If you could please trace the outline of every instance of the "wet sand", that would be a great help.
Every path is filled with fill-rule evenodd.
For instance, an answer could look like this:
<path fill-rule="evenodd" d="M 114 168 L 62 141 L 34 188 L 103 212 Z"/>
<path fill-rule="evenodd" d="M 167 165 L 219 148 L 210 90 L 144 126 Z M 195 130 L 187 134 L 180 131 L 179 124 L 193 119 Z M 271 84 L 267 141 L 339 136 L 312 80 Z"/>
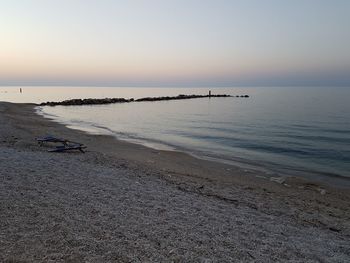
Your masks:
<path fill-rule="evenodd" d="M 45 119 L 34 112 L 34 105 L 22 104 L 0 103 L 0 261 L 17 262 L 47 261 L 76 262 L 136 262 L 140 261 L 221 262 L 247 261 L 252 262 L 290 261 L 297 262 L 347 262 L 350 257 L 350 189 L 337 188 L 297 178 L 282 180 L 232 166 L 198 159 L 184 153 L 155 150 L 106 136 L 89 135 L 83 132 L 69 129 L 62 125 Z M 34 137 L 50 134 L 84 143 L 88 148 L 86 153 L 48 153 L 49 146 L 39 148 Z"/>

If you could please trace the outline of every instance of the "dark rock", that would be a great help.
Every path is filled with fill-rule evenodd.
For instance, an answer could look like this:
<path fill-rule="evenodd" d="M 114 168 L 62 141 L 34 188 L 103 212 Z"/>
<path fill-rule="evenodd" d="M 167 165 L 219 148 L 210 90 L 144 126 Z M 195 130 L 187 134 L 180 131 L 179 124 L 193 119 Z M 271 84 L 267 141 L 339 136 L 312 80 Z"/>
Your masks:
<path fill-rule="evenodd" d="M 336 232 L 341 232 L 341 230 L 337 228 L 333 227 L 329 227 L 329 230 Z"/>
<path fill-rule="evenodd" d="M 86 99 L 75 99 L 67 100 L 59 102 L 45 102 L 40 104 L 40 106 L 53 106 L 60 105 L 64 106 L 87 105 L 111 104 L 116 103 L 142 102 L 164 101 L 175 100 L 193 99 L 196 98 L 216 97 L 220 98 L 225 97 L 233 97 L 230 95 L 224 94 L 220 94 L 214 95 L 216 94 L 206 95 L 187 95 L 181 94 L 177 96 L 150 97 L 147 97 L 138 99 L 130 98 L 132 99 L 118 98 L 114 98 L 94 99 L 90 98 Z M 243 95 L 239 96 L 237 95 L 236 97 L 248 98 L 248 95 Z"/>

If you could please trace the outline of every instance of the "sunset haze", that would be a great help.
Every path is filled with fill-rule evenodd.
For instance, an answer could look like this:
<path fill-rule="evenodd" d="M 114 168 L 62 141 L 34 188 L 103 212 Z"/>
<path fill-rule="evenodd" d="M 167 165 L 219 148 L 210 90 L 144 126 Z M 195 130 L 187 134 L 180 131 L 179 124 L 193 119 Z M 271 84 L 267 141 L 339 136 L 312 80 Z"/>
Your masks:
<path fill-rule="evenodd" d="M 0 16 L 0 85 L 79 85 L 134 86 L 181 86 L 282 85 L 313 86 L 324 85 L 345 86 L 350 84 L 350 36 L 349 23 L 350 2 L 345 0 L 325 1 L 279 1 L 275 0 L 261 1 L 115 1 L 100 1 L 33 1 L 24 1 L 1 1 Z"/>

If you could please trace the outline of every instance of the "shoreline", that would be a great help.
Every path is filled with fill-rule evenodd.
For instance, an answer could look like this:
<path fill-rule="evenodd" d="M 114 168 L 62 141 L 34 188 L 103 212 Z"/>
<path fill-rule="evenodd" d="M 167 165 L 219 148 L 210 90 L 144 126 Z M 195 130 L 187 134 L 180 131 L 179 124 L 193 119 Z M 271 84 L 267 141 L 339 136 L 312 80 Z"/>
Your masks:
<path fill-rule="evenodd" d="M 260 163 L 249 162 L 249 160 L 230 160 L 213 156 L 198 153 L 187 148 L 181 147 L 174 145 L 166 144 L 165 142 L 148 140 L 141 138 L 130 138 L 126 136 L 125 138 L 120 138 L 121 135 L 105 127 L 86 126 L 85 128 L 73 123 L 60 121 L 51 116 L 43 111 L 41 104 L 36 104 L 35 108 L 38 115 L 46 119 L 65 126 L 66 128 L 81 131 L 89 135 L 102 135 L 114 137 L 118 141 L 122 141 L 132 144 L 141 145 L 147 148 L 158 151 L 179 152 L 190 156 L 193 158 L 228 166 L 233 167 L 243 173 L 254 174 L 261 178 L 268 180 L 272 179 L 275 182 L 282 182 L 289 178 L 303 180 L 312 183 L 338 188 L 346 189 L 350 189 L 350 178 L 342 175 L 336 174 L 321 173 L 313 170 L 298 169 L 290 170 L 281 168 L 272 168 Z M 94 133 L 93 129 L 97 129 Z M 99 130 L 103 130 L 100 133 Z"/>
<path fill-rule="evenodd" d="M 101 135 L 90 135 L 78 130 L 73 130 L 36 114 L 34 110 L 34 104 L 17 104 L 0 102 L 0 163 L 2 167 L 0 189 L 1 200 L 0 217 L 2 235 L 0 247 L 0 260 L 44 260 L 45 256 L 52 260 L 125 261 L 134 259 L 155 261 L 174 260 L 255 261 L 319 260 L 341 262 L 350 256 L 349 242 L 350 238 L 349 212 L 350 190 L 330 186 L 298 178 L 287 178 L 284 182 L 272 181 L 261 178 L 262 174 L 245 171 L 237 167 L 195 158 L 185 153 L 156 150 L 140 145 L 118 140 L 111 136 Z M 50 134 L 80 142 L 88 146 L 86 154 L 74 153 L 49 154 L 46 147 L 38 147 L 34 137 Z M 52 221 L 57 225 L 52 233 Z"/>

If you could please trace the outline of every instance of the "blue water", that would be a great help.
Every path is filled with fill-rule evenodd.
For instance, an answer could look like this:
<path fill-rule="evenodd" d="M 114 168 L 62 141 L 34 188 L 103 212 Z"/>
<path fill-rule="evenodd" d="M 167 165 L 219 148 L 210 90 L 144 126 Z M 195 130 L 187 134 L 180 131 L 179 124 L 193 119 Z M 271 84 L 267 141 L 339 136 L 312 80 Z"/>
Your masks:
<path fill-rule="evenodd" d="M 122 139 L 144 144 L 155 148 L 186 151 L 200 157 L 218 160 L 251 169 L 257 169 L 273 175 L 291 175 L 302 176 L 329 182 L 334 182 L 340 178 L 350 178 L 350 88 L 273 88 L 261 87 L 259 88 L 220 88 L 212 89 L 212 93 L 243 94 L 251 95 L 250 99 L 234 98 L 211 98 L 176 101 L 148 102 L 92 106 L 46 107 L 41 109 L 46 116 L 66 124 L 70 127 L 84 130 L 93 133 L 110 134 Z M 56 88 L 51 90 L 50 97 L 71 98 L 94 97 L 136 97 L 187 94 L 206 94 L 208 89 L 114 88 L 87 89 L 77 88 L 73 90 Z M 40 93 L 41 101 L 49 95 Z M 37 98 L 31 100 L 37 102 Z"/>

